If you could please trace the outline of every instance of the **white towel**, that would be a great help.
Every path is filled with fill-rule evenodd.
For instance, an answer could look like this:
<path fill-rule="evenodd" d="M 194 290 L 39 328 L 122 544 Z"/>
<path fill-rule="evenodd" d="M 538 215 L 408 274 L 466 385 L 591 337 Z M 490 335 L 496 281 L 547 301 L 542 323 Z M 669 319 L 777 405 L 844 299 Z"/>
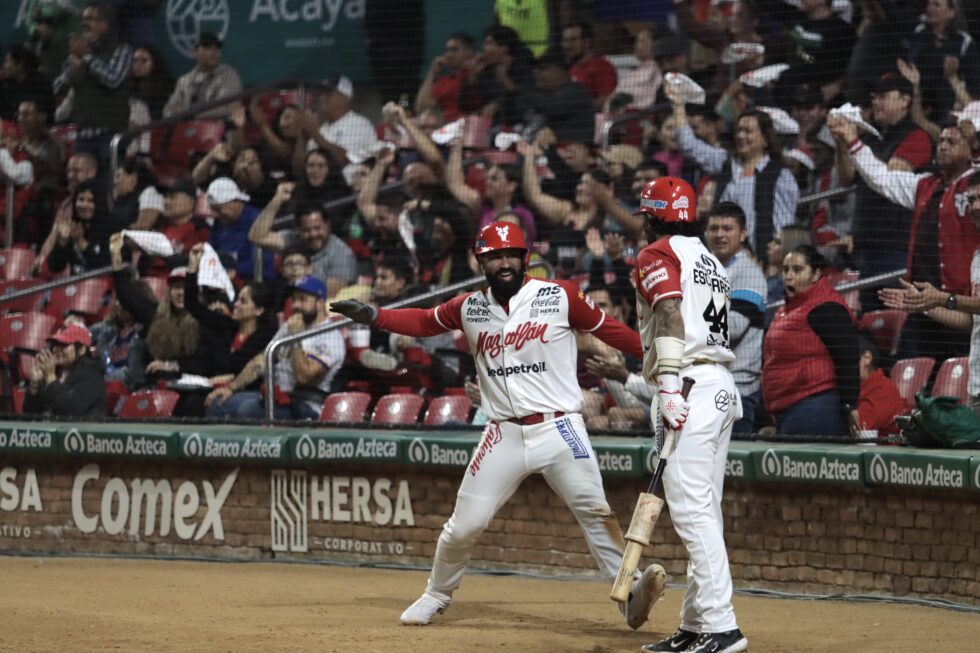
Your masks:
<path fill-rule="evenodd" d="M 225 291 L 230 301 L 234 301 L 235 295 L 234 287 L 216 252 L 209 243 L 205 243 L 204 248 L 203 255 L 200 262 L 198 273 L 198 285 L 208 287 L 221 289 Z"/>
<path fill-rule="evenodd" d="M 721 62 L 724 64 L 731 64 L 743 61 L 751 57 L 765 54 L 765 45 L 758 43 L 744 42 L 730 43 L 723 52 L 721 56 Z"/>
<path fill-rule="evenodd" d="M 170 256 L 175 253 L 171 241 L 163 234 L 155 231 L 133 230 L 122 230 L 122 235 L 128 238 L 146 253 L 157 256 Z"/>
<path fill-rule="evenodd" d="M 446 124 L 432 132 L 431 137 L 434 142 L 438 144 L 443 145 L 451 142 L 455 139 L 462 136 L 465 122 L 465 118 L 460 118 L 453 122 Z"/>
<path fill-rule="evenodd" d="M 858 128 L 868 132 L 881 140 L 881 135 L 877 129 L 864 121 L 860 108 L 849 103 L 845 103 L 844 105 L 830 110 L 828 115 L 841 117 L 858 126 Z"/>
<path fill-rule="evenodd" d="M 509 132 L 500 132 L 495 136 L 494 143 L 499 150 L 504 151 L 508 149 L 515 144 L 523 140 L 520 134 Z"/>
<path fill-rule="evenodd" d="M 768 114 L 772 120 L 775 129 L 777 133 L 782 135 L 795 134 L 799 134 L 799 123 L 794 119 L 784 110 L 776 107 L 758 106 L 757 109 Z"/>
<path fill-rule="evenodd" d="M 768 83 L 776 81 L 784 72 L 791 67 L 787 64 L 775 64 L 762 67 L 745 73 L 740 76 L 739 80 L 742 84 L 756 88 L 762 88 Z"/>
<path fill-rule="evenodd" d="M 670 72 L 665 75 L 665 82 L 671 84 L 675 85 L 680 89 L 681 96 L 685 103 L 700 104 L 704 104 L 706 100 L 706 93 L 704 89 L 689 77 L 680 73 Z"/>

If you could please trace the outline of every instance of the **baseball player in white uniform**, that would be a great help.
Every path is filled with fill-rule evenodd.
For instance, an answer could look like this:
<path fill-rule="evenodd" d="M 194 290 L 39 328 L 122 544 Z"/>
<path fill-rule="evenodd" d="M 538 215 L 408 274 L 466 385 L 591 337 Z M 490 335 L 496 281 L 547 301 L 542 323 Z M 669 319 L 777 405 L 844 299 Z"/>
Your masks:
<path fill-rule="evenodd" d="M 588 332 L 614 347 L 639 357 L 642 352 L 638 334 L 598 309 L 573 283 L 526 278 L 528 249 L 520 230 L 510 223 L 492 222 L 479 231 L 474 251 L 488 281 L 489 289 L 460 295 L 432 309 L 379 309 L 351 300 L 333 303 L 330 309 L 366 325 L 420 338 L 458 329 L 464 330 L 476 362 L 483 408 L 490 419 L 458 490 L 456 505 L 439 538 L 432 570 L 424 594 L 401 614 L 402 625 L 424 625 L 449 605 L 478 539 L 495 514 L 528 475 L 539 472 L 574 513 L 598 566 L 612 579 L 620 566 L 625 545 L 618 521 L 606 500 L 598 465 L 580 411 L 584 399 L 577 383 L 575 329 Z M 662 594 L 666 576 L 661 565 L 651 565 L 634 580 L 630 597 L 623 610 L 628 624 L 635 629 L 646 621 L 652 605 Z"/>
<path fill-rule="evenodd" d="M 721 504 L 727 455 L 733 424 L 741 416 L 740 399 L 730 369 L 736 359 L 729 345 L 728 321 L 731 288 L 724 266 L 705 247 L 700 239 L 704 226 L 695 219 L 696 196 L 689 184 L 679 178 L 663 177 L 648 183 L 641 194 L 639 214 L 645 215 L 644 232 L 650 244 L 639 253 L 634 274 L 641 337 L 645 351 L 643 375 L 656 390 L 663 427 L 677 430 L 676 445 L 663 474 L 664 493 L 675 529 L 689 553 L 688 586 L 682 603 L 680 627 L 674 634 L 657 643 L 645 645 L 641 650 L 698 653 L 732 653 L 747 650 L 748 642 L 738 628 L 731 600 L 732 582 L 724 540 Z M 692 377 L 696 382 L 686 402 L 681 396 L 681 377 Z M 658 420 L 657 404 L 650 413 Z"/>

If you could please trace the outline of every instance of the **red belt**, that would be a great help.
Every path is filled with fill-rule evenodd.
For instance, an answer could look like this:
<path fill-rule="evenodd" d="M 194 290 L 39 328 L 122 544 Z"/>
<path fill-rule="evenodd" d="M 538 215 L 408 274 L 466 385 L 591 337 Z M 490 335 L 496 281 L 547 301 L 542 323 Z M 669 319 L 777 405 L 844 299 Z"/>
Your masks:
<path fill-rule="evenodd" d="M 545 413 L 533 414 L 518 418 L 511 418 L 505 421 L 525 426 L 535 425 L 561 417 L 566 414 L 560 410 L 552 413 Z"/>

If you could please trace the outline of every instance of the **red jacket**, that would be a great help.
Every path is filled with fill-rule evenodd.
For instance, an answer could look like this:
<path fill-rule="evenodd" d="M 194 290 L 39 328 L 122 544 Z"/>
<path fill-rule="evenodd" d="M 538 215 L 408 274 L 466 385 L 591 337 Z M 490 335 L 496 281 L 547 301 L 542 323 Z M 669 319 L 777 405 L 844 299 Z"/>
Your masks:
<path fill-rule="evenodd" d="M 894 383 L 879 369 L 873 371 L 861 384 L 860 395 L 857 407 L 861 429 L 878 430 L 880 437 L 899 433 L 899 429 L 894 420 L 896 416 L 906 412 L 905 403 Z"/>
<path fill-rule="evenodd" d="M 845 302 L 826 280 L 822 278 L 807 290 L 798 294 L 779 309 L 765 337 L 763 351 L 762 389 L 767 410 L 774 415 L 785 410 L 806 397 L 837 388 L 835 364 L 823 342 L 810 327 L 807 321 L 809 313 L 818 306 L 829 302 L 838 303 L 850 312 Z"/>
<path fill-rule="evenodd" d="M 946 292 L 964 295 L 971 295 L 970 270 L 973 254 L 980 244 L 980 236 L 968 214 L 965 197 L 968 179 L 974 170 L 971 168 L 962 174 L 945 188 L 939 205 L 938 232 L 941 289 Z M 911 271 L 917 227 L 936 187 L 944 182 L 940 175 L 931 175 L 921 179 L 917 187 L 909 242 L 907 267 Z"/>

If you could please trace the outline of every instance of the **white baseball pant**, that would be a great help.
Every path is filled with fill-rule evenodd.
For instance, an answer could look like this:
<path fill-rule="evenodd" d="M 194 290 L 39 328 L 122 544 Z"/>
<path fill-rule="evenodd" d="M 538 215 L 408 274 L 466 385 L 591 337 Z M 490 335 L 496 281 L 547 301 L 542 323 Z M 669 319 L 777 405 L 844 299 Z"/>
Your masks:
<path fill-rule="evenodd" d="M 666 465 L 663 477 L 664 490 L 673 524 L 689 555 L 687 574 L 688 586 L 681 606 L 681 628 L 695 632 L 723 632 L 737 628 L 734 610 L 731 602 L 732 582 L 723 533 L 723 519 L 721 504 L 728 449 L 733 425 L 741 416 L 741 402 L 733 379 L 728 369 L 720 365 L 696 365 L 682 369 L 679 375 L 692 377 L 696 382 L 688 398 L 691 408 L 688 420 L 677 435 L 675 448 Z"/>
<path fill-rule="evenodd" d="M 524 479 L 534 473 L 541 473 L 550 487 L 559 495 L 573 512 L 584 534 L 591 553 L 608 577 L 613 578 L 618 571 L 625 545 L 620 527 L 606 500 L 597 461 L 581 415 L 574 413 L 532 426 L 522 426 L 511 422 L 489 423 L 459 488 L 454 512 L 445 525 L 439 538 L 427 591 L 441 600 L 449 600 L 460 583 L 476 542 L 499 508 L 509 500 Z"/>

